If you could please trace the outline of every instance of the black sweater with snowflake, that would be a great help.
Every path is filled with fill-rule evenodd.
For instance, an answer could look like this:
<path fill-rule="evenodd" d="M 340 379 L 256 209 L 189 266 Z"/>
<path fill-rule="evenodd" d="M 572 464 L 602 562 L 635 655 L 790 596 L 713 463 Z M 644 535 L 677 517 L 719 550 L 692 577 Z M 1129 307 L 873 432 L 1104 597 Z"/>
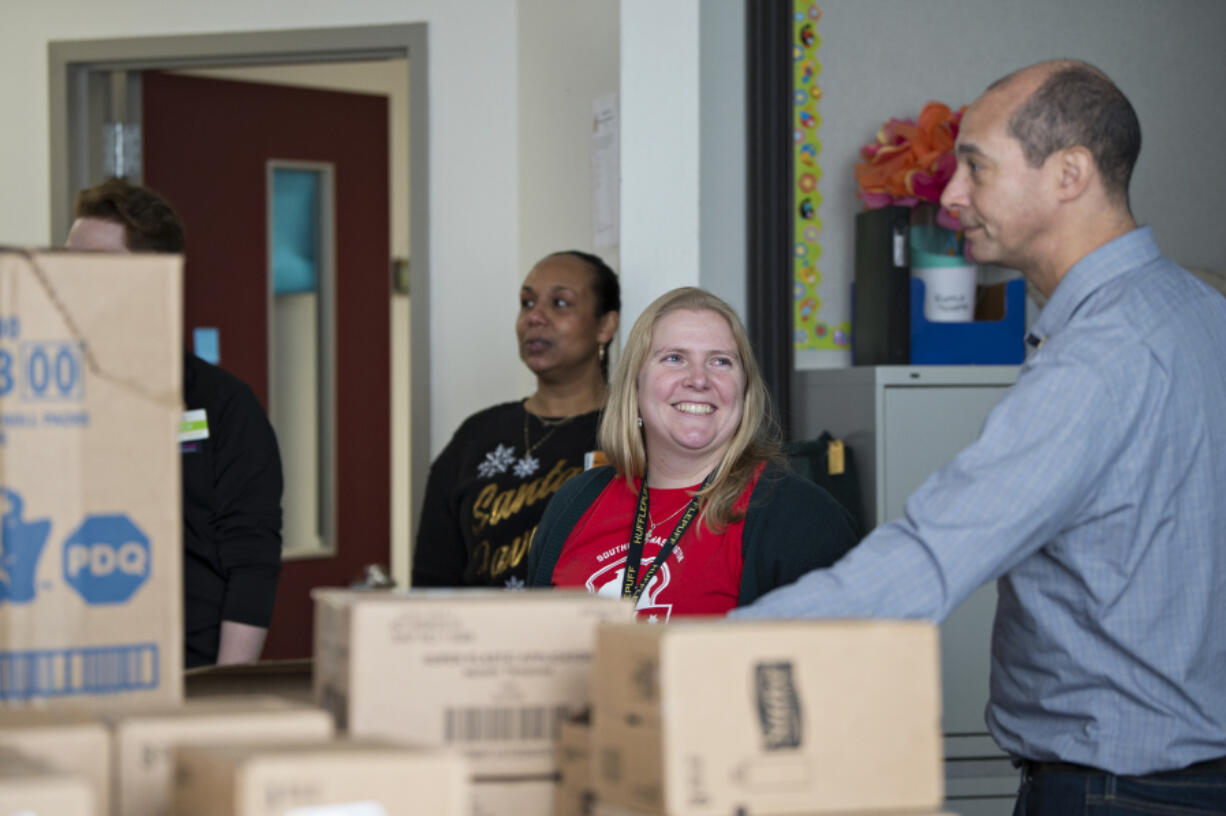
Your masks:
<path fill-rule="evenodd" d="M 430 468 L 413 557 L 412 586 L 490 586 L 512 588 L 523 587 L 529 545 L 548 501 L 562 483 L 583 470 L 587 452 L 595 451 L 600 412 L 591 412 L 566 420 L 542 419 L 525 411 L 521 401 L 494 406 L 468 417 Z"/>

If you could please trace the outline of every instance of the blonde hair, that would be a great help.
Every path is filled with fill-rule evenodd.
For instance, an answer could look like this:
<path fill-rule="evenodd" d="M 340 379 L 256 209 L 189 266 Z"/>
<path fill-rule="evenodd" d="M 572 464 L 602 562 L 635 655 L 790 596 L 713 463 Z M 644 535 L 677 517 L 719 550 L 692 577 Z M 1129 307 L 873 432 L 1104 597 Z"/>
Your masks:
<path fill-rule="evenodd" d="M 634 323 L 614 373 L 599 433 L 600 446 L 614 468 L 633 487 L 633 480 L 644 475 L 648 462 L 642 430 L 638 425 L 638 375 L 649 357 L 655 327 L 664 316 L 678 310 L 712 312 L 722 317 L 727 323 L 735 342 L 745 376 L 742 416 L 710 483 L 696 494 L 700 497 L 700 520 L 710 531 L 719 532 L 744 516 L 734 507 L 760 464 L 780 457 L 779 429 L 770 409 L 770 399 L 742 322 L 730 306 L 718 297 L 698 288 L 684 287 L 669 291 L 650 304 Z"/>

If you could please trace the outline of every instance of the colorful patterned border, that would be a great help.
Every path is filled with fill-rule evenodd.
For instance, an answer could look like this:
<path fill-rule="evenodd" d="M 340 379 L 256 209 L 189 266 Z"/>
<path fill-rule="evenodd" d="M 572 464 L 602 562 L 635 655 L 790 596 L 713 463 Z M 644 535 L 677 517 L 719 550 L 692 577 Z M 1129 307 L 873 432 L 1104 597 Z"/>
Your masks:
<path fill-rule="evenodd" d="M 817 107 L 822 95 L 818 79 L 822 67 L 816 56 L 822 40 L 816 31 L 823 12 L 813 0 L 793 0 L 794 18 L 793 26 L 794 170 L 794 339 L 795 349 L 844 350 L 850 348 L 850 321 L 831 326 L 820 319 L 822 300 L 818 292 L 822 277 L 818 264 L 821 254 L 819 241 L 822 225 L 819 214 L 822 198 L 817 186 L 822 174 L 818 159 L 822 147 L 817 135 L 822 120 Z"/>

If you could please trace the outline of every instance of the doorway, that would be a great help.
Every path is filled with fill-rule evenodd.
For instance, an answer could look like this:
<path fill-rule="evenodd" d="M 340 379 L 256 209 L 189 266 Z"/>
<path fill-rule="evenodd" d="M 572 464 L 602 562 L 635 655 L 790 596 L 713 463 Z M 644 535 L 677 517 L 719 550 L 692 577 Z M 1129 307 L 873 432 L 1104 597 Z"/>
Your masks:
<path fill-rule="evenodd" d="M 335 74 L 362 62 L 398 63 L 408 75 L 408 109 L 397 122 L 407 135 L 407 179 L 396 177 L 408 187 L 408 213 L 393 208 L 393 218 L 406 221 L 413 262 L 408 265 L 407 288 L 413 296 L 398 299 L 393 293 L 392 311 L 405 311 L 408 340 L 393 344 L 393 356 L 399 351 L 405 359 L 398 364 L 405 384 L 392 417 L 393 433 L 401 431 L 412 454 L 391 473 L 386 465 L 376 467 L 386 473 L 385 487 L 407 481 L 411 487 L 392 493 L 392 525 L 399 533 L 392 537 L 391 569 L 402 585 L 407 582 L 410 541 L 428 467 L 429 414 L 428 299 L 427 95 L 426 25 L 403 26 L 51 43 L 52 194 L 54 241 L 62 240 L 70 220 L 74 192 L 109 175 L 98 135 L 104 124 L 117 120 L 140 122 L 143 114 L 142 72 L 155 70 L 196 75 L 279 72 L 292 63 Z M 356 577 L 349 566 L 321 578 L 317 564 L 310 580 L 320 584 L 343 585 Z M 302 652 L 301 643 L 289 652 L 274 647 L 277 636 L 274 627 L 265 656 L 293 656 Z M 347 525 L 342 511 L 333 540 L 344 546 Z M 286 571 L 309 569 L 287 560 Z M 409 393 L 422 410 L 409 411 Z M 353 530 L 355 535 L 370 534 L 360 523 Z M 230 357 L 223 348 L 223 366 Z"/>

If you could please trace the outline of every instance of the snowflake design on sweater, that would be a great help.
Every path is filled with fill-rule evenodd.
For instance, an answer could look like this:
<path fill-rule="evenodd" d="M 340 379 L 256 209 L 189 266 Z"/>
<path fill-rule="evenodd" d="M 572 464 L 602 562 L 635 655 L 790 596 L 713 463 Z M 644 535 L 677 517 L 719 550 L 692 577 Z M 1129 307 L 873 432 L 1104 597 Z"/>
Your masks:
<path fill-rule="evenodd" d="M 538 459 L 530 455 L 526 455 L 517 461 L 513 469 L 514 475 L 522 479 L 525 479 L 531 476 L 539 469 L 540 463 Z"/>
<path fill-rule="evenodd" d="M 514 450 L 511 446 L 499 444 L 494 451 L 486 453 L 484 460 L 477 465 L 478 474 L 483 478 L 488 478 L 505 471 L 515 461 Z"/>

